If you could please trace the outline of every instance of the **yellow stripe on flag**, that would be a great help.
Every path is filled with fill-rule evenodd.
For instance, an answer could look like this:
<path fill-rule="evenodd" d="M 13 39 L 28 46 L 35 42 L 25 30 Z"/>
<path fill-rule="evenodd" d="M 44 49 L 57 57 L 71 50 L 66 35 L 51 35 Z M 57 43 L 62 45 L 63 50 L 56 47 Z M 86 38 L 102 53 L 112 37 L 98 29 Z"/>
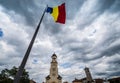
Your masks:
<path fill-rule="evenodd" d="M 58 7 L 54 7 L 53 9 L 53 13 L 51 15 L 53 16 L 55 21 L 57 21 L 59 12 L 58 9 Z"/>

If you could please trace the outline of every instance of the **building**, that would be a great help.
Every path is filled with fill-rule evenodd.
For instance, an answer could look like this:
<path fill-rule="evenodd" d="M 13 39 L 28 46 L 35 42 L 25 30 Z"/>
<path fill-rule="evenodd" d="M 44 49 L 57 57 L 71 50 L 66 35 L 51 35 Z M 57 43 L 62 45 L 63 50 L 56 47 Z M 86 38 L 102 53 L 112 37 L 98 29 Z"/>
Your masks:
<path fill-rule="evenodd" d="M 57 58 L 56 54 L 54 54 L 51 56 L 52 60 L 50 69 L 50 73 L 46 78 L 46 83 L 62 83 L 62 78 L 58 73 L 58 64 L 56 58 L 57 60 Z"/>
<path fill-rule="evenodd" d="M 87 78 L 82 78 L 81 81 L 82 79 L 82 83 L 88 83 Z"/>
<path fill-rule="evenodd" d="M 95 83 L 92 78 L 91 74 L 89 70 L 90 69 L 86 67 L 84 68 L 86 76 L 86 77 L 81 79 L 77 79 L 75 78 L 76 79 L 71 82 L 73 83 Z"/>
<path fill-rule="evenodd" d="M 76 79 L 71 82 L 74 83 L 87 83 L 87 79 L 86 78 L 78 79 L 74 78 Z"/>
<path fill-rule="evenodd" d="M 111 83 L 120 83 L 120 77 L 117 77 L 113 78 L 107 80 Z"/>
<path fill-rule="evenodd" d="M 37 83 L 35 81 L 31 80 L 30 79 L 30 83 Z"/>
<path fill-rule="evenodd" d="M 71 82 L 73 83 L 82 83 L 82 80 L 74 78 L 76 79 Z"/>
<path fill-rule="evenodd" d="M 64 82 L 62 83 L 69 83 L 66 81 Z"/>
<path fill-rule="evenodd" d="M 104 80 L 99 78 L 98 79 L 94 79 L 95 81 L 95 83 L 104 83 Z"/>

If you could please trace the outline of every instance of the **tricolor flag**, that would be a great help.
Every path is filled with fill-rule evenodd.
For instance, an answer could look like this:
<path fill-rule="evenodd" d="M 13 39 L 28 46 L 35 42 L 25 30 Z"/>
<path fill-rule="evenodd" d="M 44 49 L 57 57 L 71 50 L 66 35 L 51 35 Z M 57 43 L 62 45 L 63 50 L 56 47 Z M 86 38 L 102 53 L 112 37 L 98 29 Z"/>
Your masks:
<path fill-rule="evenodd" d="M 66 17 L 65 4 L 66 3 L 64 3 L 59 6 L 51 8 L 53 7 L 47 7 L 47 8 L 46 12 L 50 13 L 53 17 L 55 22 L 57 22 L 65 24 Z"/>

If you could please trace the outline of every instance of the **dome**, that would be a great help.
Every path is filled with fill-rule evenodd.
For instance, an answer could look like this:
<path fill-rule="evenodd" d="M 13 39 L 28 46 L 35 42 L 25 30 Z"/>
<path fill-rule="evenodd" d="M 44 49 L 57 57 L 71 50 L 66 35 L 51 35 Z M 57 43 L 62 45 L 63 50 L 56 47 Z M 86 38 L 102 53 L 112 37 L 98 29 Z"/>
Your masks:
<path fill-rule="evenodd" d="M 52 56 L 52 58 L 57 58 L 56 54 L 54 53 Z"/>

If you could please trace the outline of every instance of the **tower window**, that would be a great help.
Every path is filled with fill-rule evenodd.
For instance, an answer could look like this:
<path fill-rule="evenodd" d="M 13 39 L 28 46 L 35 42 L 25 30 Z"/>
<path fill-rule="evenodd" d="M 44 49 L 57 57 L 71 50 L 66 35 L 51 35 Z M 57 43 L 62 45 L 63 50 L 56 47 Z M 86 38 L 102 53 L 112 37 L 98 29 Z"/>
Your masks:
<path fill-rule="evenodd" d="M 55 71 L 55 68 L 51 69 L 54 71 Z"/>

